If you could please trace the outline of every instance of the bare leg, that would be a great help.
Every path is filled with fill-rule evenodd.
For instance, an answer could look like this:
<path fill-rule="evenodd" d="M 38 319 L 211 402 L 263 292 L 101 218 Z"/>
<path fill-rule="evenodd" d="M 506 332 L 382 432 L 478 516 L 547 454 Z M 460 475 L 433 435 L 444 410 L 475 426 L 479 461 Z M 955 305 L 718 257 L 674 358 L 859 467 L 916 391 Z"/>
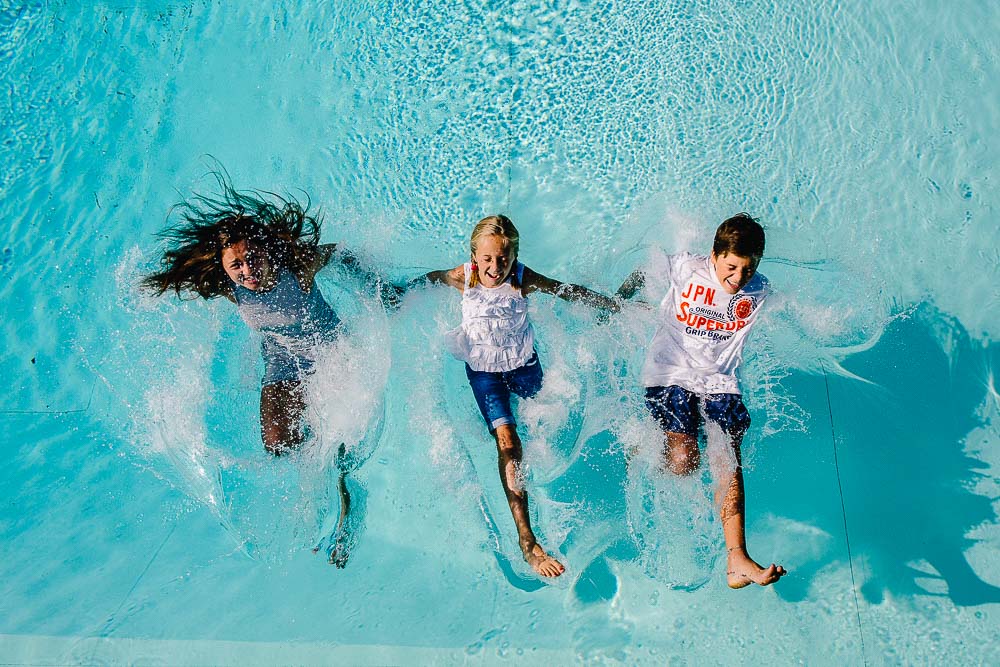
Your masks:
<path fill-rule="evenodd" d="M 339 447 L 337 463 L 338 472 L 337 483 L 337 491 L 339 498 L 339 513 L 336 527 L 329 533 L 324 535 L 320 541 L 313 549 L 313 554 L 323 550 L 328 557 L 328 562 L 340 568 L 344 568 L 348 560 L 355 536 L 348 532 L 357 528 L 355 527 L 348 528 L 347 522 L 351 508 L 351 498 L 346 485 L 347 471 L 344 462 L 346 450 L 346 446 L 343 442 Z"/>
<path fill-rule="evenodd" d="M 730 587 L 736 589 L 755 583 L 764 586 L 778 581 L 786 572 L 783 566 L 772 564 L 766 569 L 753 560 L 747 552 L 745 536 L 745 501 L 741 451 L 740 448 L 742 436 L 734 436 L 732 445 L 735 456 L 735 465 L 727 468 L 726 472 L 720 474 L 716 491 L 716 500 L 719 504 L 725 542 L 727 547 L 727 580 Z"/>
<path fill-rule="evenodd" d="M 267 451 L 277 456 L 285 453 L 299 446 L 303 441 L 302 418 L 305 407 L 303 392 L 300 381 L 282 381 L 266 385 L 261 389 L 260 412 L 263 444 Z"/>
<path fill-rule="evenodd" d="M 498 453 L 498 465 L 500 478 L 519 536 L 519 542 L 525 559 L 534 570 L 542 576 L 553 577 L 561 575 L 565 569 L 562 564 L 545 552 L 537 542 L 530 525 L 528 509 L 528 497 L 521 478 L 520 471 L 522 456 L 522 445 L 514 425 L 498 425 L 495 435 Z"/>
<path fill-rule="evenodd" d="M 700 467 L 700 452 L 698 446 L 697 436 L 683 433 L 666 432 L 666 466 L 672 472 L 679 475 L 690 475 Z"/>
<path fill-rule="evenodd" d="M 350 555 L 347 546 L 347 536 L 344 529 L 347 517 L 350 510 L 350 496 L 347 490 L 345 481 L 346 473 L 341 473 L 338 477 L 338 492 L 340 499 L 340 513 L 336 530 L 335 547 L 330 551 L 329 558 L 329 562 L 339 568 L 344 568 Z"/>

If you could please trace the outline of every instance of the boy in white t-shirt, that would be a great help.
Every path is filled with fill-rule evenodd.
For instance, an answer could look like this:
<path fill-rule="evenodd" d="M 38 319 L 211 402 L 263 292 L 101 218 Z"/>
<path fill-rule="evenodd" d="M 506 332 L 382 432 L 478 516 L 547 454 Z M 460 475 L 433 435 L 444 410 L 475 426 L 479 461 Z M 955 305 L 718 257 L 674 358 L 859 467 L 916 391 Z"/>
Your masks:
<path fill-rule="evenodd" d="M 664 258 L 661 266 L 649 271 L 637 270 L 619 287 L 618 296 L 627 300 L 646 287 L 648 272 L 650 287 L 661 286 L 667 290 L 659 306 L 660 323 L 648 349 L 642 375 L 647 407 L 666 434 L 666 464 L 675 474 L 686 475 L 695 471 L 701 463 L 697 437 L 703 416 L 717 425 L 731 442 L 736 465 L 719 479 L 717 493 L 727 551 L 727 577 L 730 588 L 741 588 L 752 583 L 769 586 L 787 572 L 779 565 L 761 566 L 748 555 L 745 540 L 745 502 L 740 446 L 751 419 L 742 401 L 737 373 L 742 357 L 742 349 L 769 289 L 768 280 L 756 270 L 764 251 L 765 240 L 763 228 L 745 212 L 723 222 L 717 230 L 710 257 L 682 253 Z"/>

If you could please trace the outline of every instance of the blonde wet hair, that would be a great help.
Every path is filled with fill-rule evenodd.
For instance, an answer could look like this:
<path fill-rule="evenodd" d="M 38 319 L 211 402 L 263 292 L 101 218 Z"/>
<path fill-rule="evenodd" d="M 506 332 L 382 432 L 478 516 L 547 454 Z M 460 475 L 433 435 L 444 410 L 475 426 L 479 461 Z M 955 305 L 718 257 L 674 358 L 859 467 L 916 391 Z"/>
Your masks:
<path fill-rule="evenodd" d="M 503 214 L 488 216 L 480 220 L 473 229 L 470 240 L 470 248 L 473 268 L 476 266 L 475 257 L 479 240 L 487 236 L 498 236 L 504 239 L 505 245 L 511 252 L 511 286 L 517 289 L 521 289 L 515 269 L 519 248 L 519 232 L 510 219 Z M 474 268 L 471 273 L 469 287 L 474 287 L 479 284 L 478 271 Z"/>

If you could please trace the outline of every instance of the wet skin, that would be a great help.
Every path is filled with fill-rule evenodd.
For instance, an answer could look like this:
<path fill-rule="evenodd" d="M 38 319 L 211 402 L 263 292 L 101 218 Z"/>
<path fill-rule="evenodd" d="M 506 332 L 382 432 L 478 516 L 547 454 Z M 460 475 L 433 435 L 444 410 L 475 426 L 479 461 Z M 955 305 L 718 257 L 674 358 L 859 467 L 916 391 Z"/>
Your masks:
<path fill-rule="evenodd" d="M 761 258 L 739 256 L 732 253 L 724 253 L 718 256 L 713 252 L 711 256 L 711 261 L 717 277 L 724 290 L 730 294 L 735 294 L 748 284 L 755 274 Z"/>
<path fill-rule="evenodd" d="M 223 268 L 230 279 L 236 284 L 253 291 L 266 291 L 273 287 L 275 280 L 274 272 L 265 252 L 259 249 L 244 239 L 232 245 L 228 246 L 222 250 L 220 260 Z"/>
<path fill-rule="evenodd" d="M 514 263 L 515 258 L 511 254 L 508 241 L 503 237 L 496 235 L 491 235 L 480 238 L 472 261 L 477 267 L 479 281 L 484 287 L 491 288 L 501 285 L 508 276 Z"/>

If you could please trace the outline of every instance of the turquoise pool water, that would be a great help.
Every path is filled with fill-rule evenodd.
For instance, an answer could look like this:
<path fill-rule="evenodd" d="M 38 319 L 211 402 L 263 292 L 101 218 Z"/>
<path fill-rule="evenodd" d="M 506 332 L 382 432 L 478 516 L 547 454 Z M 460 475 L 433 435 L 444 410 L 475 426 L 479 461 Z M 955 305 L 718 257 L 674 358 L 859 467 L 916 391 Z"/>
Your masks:
<path fill-rule="evenodd" d="M 996 183 L 1000 9 L 982 2 L 584 2 L 244 3 L 108 0 L 87 6 L 55 1 L 0 4 L 0 314 L 3 326 L 0 479 L 0 663 L 334 664 L 663 663 L 969 664 L 995 661 L 1000 613 L 1000 469 L 997 374 L 1000 363 L 1000 262 Z M 418 291 L 387 315 L 350 276 L 326 270 L 319 281 L 353 331 L 324 361 L 310 415 L 316 441 L 297 456 L 272 461 L 259 446 L 257 347 L 229 304 L 150 299 L 136 290 L 170 205 L 210 186 L 216 159 L 239 186 L 308 193 L 325 214 L 324 240 L 344 242 L 397 279 L 460 263 L 472 223 L 487 212 L 505 211 L 519 224 L 524 262 L 546 274 L 610 292 L 654 251 L 704 250 L 719 219 L 747 209 L 768 227 L 768 255 L 761 267 L 779 292 L 749 347 L 743 382 L 754 425 L 747 439 L 748 538 L 753 556 L 782 563 L 791 573 L 773 588 L 726 589 L 720 532 L 706 497 L 707 478 L 684 484 L 657 475 L 651 464 L 655 436 L 641 416 L 636 369 L 654 324 L 641 310 L 600 325 L 591 312 L 539 296 L 532 304 L 548 380 L 539 400 L 521 405 L 535 525 L 569 569 L 556 583 L 542 584 L 520 563 L 486 435 L 459 364 L 443 353 L 440 336 L 459 320 L 458 300 L 445 290 Z M 361 464 L 353 476 L 359 536 L 347 569 L 337 571 L 309 549 L 331 511 L 331 443 L 349 442 Z"/>

